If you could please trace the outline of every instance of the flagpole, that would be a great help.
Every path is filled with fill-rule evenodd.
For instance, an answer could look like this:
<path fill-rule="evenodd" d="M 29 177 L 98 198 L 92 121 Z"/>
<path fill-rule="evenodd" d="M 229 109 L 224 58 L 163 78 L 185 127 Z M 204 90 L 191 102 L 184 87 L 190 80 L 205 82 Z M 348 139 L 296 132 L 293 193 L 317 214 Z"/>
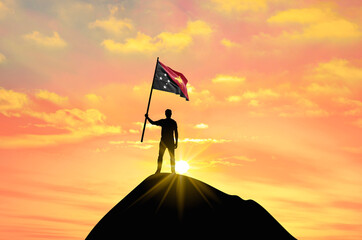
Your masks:
<path fill-rule="evenodd" d="M 155 69 L 153 78 L 150 92 L 147 108 L 146 113 L 147 116 L 148 114 L 150 105 L 153 89 L 154 80 L 157 68 L 157 66 L 159 61 L 159 57 L 157 57 L 157 60 Z M 145 117 L 143 129 L 141 138 L 141 142 L 143 142 L 144 135 L 147 121 L 147 118 Z"/>

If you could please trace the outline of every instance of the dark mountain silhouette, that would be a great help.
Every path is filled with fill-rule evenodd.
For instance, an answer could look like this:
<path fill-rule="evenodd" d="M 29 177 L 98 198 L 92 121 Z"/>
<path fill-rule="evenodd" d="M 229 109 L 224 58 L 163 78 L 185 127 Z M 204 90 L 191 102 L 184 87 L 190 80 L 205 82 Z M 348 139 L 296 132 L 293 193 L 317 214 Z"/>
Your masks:
<path fill-rule="evenodd" d="M 132 191 L 102 218 L 85 239 L 88 240 L 129 239 L 170 239 L 174 238 L 203 239 L 209 238 L 234 239 L 294 239 L 266 210 L 253 200 L 244 200 L 239 197 L 226 194 L 202 182 L 187 176 L 175 174 L 155 174 L 147 178 Z"/>

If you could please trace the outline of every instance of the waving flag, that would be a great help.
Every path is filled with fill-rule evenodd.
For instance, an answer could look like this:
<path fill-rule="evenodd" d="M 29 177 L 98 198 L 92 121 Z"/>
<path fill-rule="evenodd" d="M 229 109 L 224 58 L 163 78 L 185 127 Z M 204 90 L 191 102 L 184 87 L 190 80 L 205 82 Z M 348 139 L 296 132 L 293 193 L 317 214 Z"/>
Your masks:
<path fill-rule="evenodd" d="M 153 89 L 174 93 L 180 95 L 180 97 L 184 97 L 189 102 L 189 98 L 186 85 L 187 85 L 188 81 L 185 76 L 181 73 L 170 68 L 159 61 L 157 63 L 153 83 Z"/>

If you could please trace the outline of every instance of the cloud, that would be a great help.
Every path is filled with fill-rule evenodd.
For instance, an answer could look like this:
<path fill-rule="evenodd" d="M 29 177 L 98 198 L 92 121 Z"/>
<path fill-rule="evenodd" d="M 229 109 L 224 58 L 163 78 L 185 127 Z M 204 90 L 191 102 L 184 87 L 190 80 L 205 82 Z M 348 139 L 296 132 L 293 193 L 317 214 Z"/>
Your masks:
<path fill-rule="evenodd" d="M 91 94 L 86 94 L 85 97 L 87 100 L 89 102 L 93 104 L 97 104 L 101 102 L 103 99 L 102 97 L 95 94 L 89 93 Z"/>
<path fill-rule="evenodd" d="M 230 96 L 225 99 L 229 102 L 238 102 L 242 100 L 242 97 L 240 96 Z"/>
<path fill-rule="evenodd" d="M 343 97 L 339 97 L 339 98 L 333 100 L 337 103 L 343 106 L 348 108 L 349 109 L 344 111 L 344 115 L 349 116 L 362 116 L 362 101 L 351 99 Z"/>
<path fill-rule="evenodd" d="M 308 8 L 304 8 L 302 9 L 290 9 L 283 11 L 279 12 L 275 15 L 267 19 L 267 22 L 271 23 L 286 24 L 292 23 L 307 24 L 323 21 L 326 19 L 329 19 L 334 16 L 330 9 Z"/>
<path fill-rule="evenodd" d="M 302 31 L 284 31 L 280 37 L 291 40 L 314 41 L 328 41 L 335 42 L 359 39 L 362 35 L 357 24 L 349 21 L 339 16 L 328 8 L 306 8 L 302 9 L 290 9 L 280 12 L 270 18 L 266 21 L 273 24 L 298 24 L 302 25 Z"/>
<path fill-rule="evenodd" d="M 233 162 L 225 160 L 224 160 L 215 159 L 205 163 L 207 165 L 204 167 L 214 167 L 216 165 L 222 165 L 232 167 L 242 166 L 242 164 L 240 163 Z"/>
<path fill-rule="evenodd" d="M 214 159 L 210 161 L 200 161 L 197 163 L 203 167 L 214 167 L 220 165 L 231 167 L 238 167 L 243 166 L 243 163 L 248 162 L 255 162 L 256 160 L 257 159 L 246 157 L 248 156 L 232 156 L 228 157 L 225 157 Z"/>
<path fill-rule="evenodd" d="M 267 88 L 263 89 L 261 88 L 255 91 L 253 91 L 249 90 L 244 92 L 239 95 L 232 95 L 227 97 L 225 101 L 232 102 L 239 102 L 245 100 L 249 101 L 249 105 L 254 107 L 259 106 L 261 100 L 268 100 L 277 99 L 281 97 L 281 94 L 273 90 L 274 89 Z"/>
<path fill-rule="evenodd" d="M 241 102 L 244 107 L 248 110 L 248 115 L 252 117 L 262 117 L 270 115 L 273 115 L 281 117 L 325 117 L 331 115 L 330 105 L 326 109 L 324 102 L 320 103 L 318 100 L 321 95 L 316 92 L 309 92 L 307 87 L 293 86 L 282 84 L 271 88 L 260 88 L 256 90 L 248 90 L 243 92 L 238 95 L 232 95 L 225 98 L 227 102 L 235 104 Z"/>
<path fill-rule="evenodd" d="M 345 40 L 358 39 L 361 37 L 362 33 L 360 32 L 357 24 L 350 22 L 344 19 L 337 19 L 335 20 L 327 21 L 313 24 L 304 29 L 303 33 L 295 33 L 287 34 L 291 38 L 311 40 L 315 39 L 318 40 L 329 40 L 334 41 Z"/>
<path fill-rule="evenodd" d="M 185 32 L 174 33 L 166 32 L 162 32 L 155 38 L 157 39 L 155 43 L 158 49 L 168 49 L 176 52 L 180 51 L 189 45 L 192 41 L 192 35 Z"/>
<path fill-rule="evenodd" d="M 281 117 L 325 117 L 330 115 L 330 113 L 326 110 L 321 107 L 315 102 L 307 98 L 306 98 L 299 94 L 295 94 L 294 96 L 290 97 L 289 102 L 290 100 L 290 104 L 283 105 L 274 107 L 273 110 Z"/>
<path fill-rule="evenodd" d="M 114 34 L 119 34 L 124 32 L 124 30 L 133 30 L 134 26 L 131 20 L 126 18 L 124 19 L 118 19 L 114 16 L 117 11 L 118 11 L 118 7 L 114 7 L 110 9 L 111 14 L 108 19 L 100 20 L 98 19 L 93 22 L 89 23 L 88 26 L 91 29 L 101 29 L 107 32 Z"/>
<path fill-rule="evenodd" d="M 27 111 L 23 114 L 36 118 L 45 122 L 44 127 L 49 127 L 67 130 L 67 133 L 59 134 L 43 134 L 39 135 L 33 134 L 24 134 L 13 136 L 0 136 L 0 148 L 19 148 L 23 147 L 27 148 L 32 147 L 40 147 L 56 145 L 67 143 L 75 143 L 89 138 L 106 135 L 117 134 L 121 133 L 121 128 L 118 126 L 110 126 L 104 123 L 105 116 L 97 110 L 93 109 L 82 110 L 74 108 L 75 109 L 63 109 L 59 110 L 54 113 L 48 113 L 31 111 Z"/>
<path fill-rule="evenodd" d="M 68 97 L 63 97 L 55 93 L 47 91 L 48 90 L 39 90 L 35 95 L 36 98 L 39 99 L 45 100 L 55 104 L 59 106 L 63 106 L 68 104 Z"/>
<path fill-rule="evenodd" d="M 312 82 L 306 87 L 306 91 L 310 93 L 317 94 L 328 95 L 338 97 L 345 97 L 354 93 L 355 92 L 357 93 L 362 86 L 361 82 L 362 80 L 362 69 L 354 66 L 350 64 L 350 62 L 344 59 L 333 59 L 327 62 L 321 62 L 315 67 L 311 69 L 309 74 L 307 74 L 306 79 Z"/>
<path fill-rule="evenodd" d="M 311 83 L 311 84 L 306 87 L 306 90 L 310 93 L 316 94 L 331 95 L 335 96 L 340 95 L 346 95 L 351 92 L 350 91 L 347 87 L 330 84 Z"/>
<path fill-rule="evenodd" d="M 304 111 L 302 111 L 300 112 L 306 116 L 313 117 L 315 117 L 328 116 L 329 114 L 327 111 L 321 108 L 320 108 L 318 104 L 308 99 L 301 97 L 296 102 L 298 107 Z"/>
<path fill-rule="evenodd" d="M 14 90 L 7 90 L 3 88 L 0 87 L 0 113 L 4 115 L 9 117 L 11 116 L 15 116 L 19 117 L 20 115 L 18 111 L 22 110 L 24 107 L 28 105 L 29 101 L 29 99 L 26 94 L 13 91 Z"/>
<path fill-rule="evenodd" d="M 241 83 L 245 82 L 245 77 L 241 77 L 229 75 L 224 75 L 220 74 L 213 78 L 212 81 L 214 83 Z"/>
<path fill-rule="evenodd" d="M 55 112 L 51 113 L 31 111 L 26 112 L 29 116 L 37 118 L 42 120 L 50 126 L 57 128 L 69 130 L 71 132 L 75 132 L 80 131 L 83 133 L 87 133 L 91 134 L 100 135 L 108 133 L 116 133 L 120 131 L 118 127 L 107 126 L 103 124 L 106 118 L 100 111 L 96 109 L 91 109 L 83 110 L 76 108 L 72 109 L 60 109 Z"/>
<path fill-rule="evenodd" d="M 194 128 L 199 129 L 204 129 L 208 128 L 208 125 L 203 123 L 202 123 L 195 125 Z"/>
<path fill-rule="evenodd" d="M 64 134 L 49 134 L 45 135 L 27 134 L 20 135 L 14 136 L 0 136 L 0 148 L 10 149 L 27 148 L 36 148 L 50 146 L 54 146 L 62 144 L 66 144 L 79 142 L 85 139 L 89 139 L 90 138 L 108 134 L 115 134 L 120 132 L 120 127 L 98 126 L 98 130 L 96 132 L 89 129 L 85 129 Z"/>
<path fill-rule="evenodd" d="M 154 43 L 152 38 L 151 37 L 140 32 L 138 32 L 136 37 L 134 38 L 127 38 L 124 43 L 115 42 L 114 40 L 110 39 L 105 39 L 101 44 L 104 48 L 111 52 L 122 53 L 152 53 L 157 51 L 159 47 L 158 48 L 159 43 L 157 44 Z"/>
<path fill-rule="evenodd" d="M 204 107 L 214 106 L 216 102 L 216 100 L 214 96 L 209 90 L 205 89 L 204 89 L 200 91 L 193 86 L 192 87 L 191 85 L 187 87 L 188 89 L 189 94 L 192 93 L 192 101 L 189 102 L 193 105 L 201 108 Z"/>
<path fill-rule="evenodd" d="M 257 90 L 249 90 L 237 95 L 232 95 L 225 98 L 227 102 L 236 104 L 240 102 L 249 109 L 248 115 L 252 117 L 262 117 L 270 115 L 273 115 L 281 117 L 306 117 L 310 118 L 330 116 L 332 111 L 329 106 L 325 109 L 325 104 L 318 101 L 319 97 L 332 91 L 346 91 L 342 88 L 332 89 L 327 88 L 319 89 L 325 86 L 311 84 L 306 87 L 290 86 L 282 84 L 273 88 L 261 88 Z M 324 94 L 323 94 L 319 91 L 324 91 Z"/>
<path fill-rule="evenodd" d="M 101 44 L 104 48 L 111 52 L 122 53 L 126 54 L 129 53 L 153 53 L 161 50 L 178 52 L 182 50 L 191 44 L 195 36 L 204 36 L 209 35 L 212 31 L 211 27 L 205 22 L 198 20 L 196 21 L 190 21 L 187 23 L 187 27 L 183 29 L 179 32 L 162 32 L 156 36 L 152 37 L 141 32 L 137 32 L 136 37 L 132 38 L 127 38 L 124 43 L 117 42 L 112 39 L 105 39 Z"/>
<path fill-rule="evenodd" d="M 146 123 L 146 128 L 149 130 L 153 130 L 160 129 L 160 127 L 156 125 L 153 125 L 149 123 Z M 132 124 L 138 125 L 140 130 L 142 131 L 143 130 L 144 122 L 135 122 Z"/>
<path fill-rule="evenodd" d="M 231 157 L 227 157 L 219 158 L 210 162 L 211 165 L 219 164 L 229 166 L 240 166 L 244 165 L 240 162 L 254 162 L 257 160 L 254 158 L 250 158 L 246 156 L 229 156 Z"/>
<path fill-rule="evenodd" d="M 228 157 L 218 158 L 218 160 L 223 161 L 227 160 L 231 161 L 229 160 L 234 160 L 246 162 L 254 162 L 257 160 L 254 158 L 250 158 L 246 156 L 232 156 Z"/>
<path fill-rule="evenodd" d="M 105 20 L 97 20 L 91 23 L 89 23 L 89 28 L 91 29 L 95 28 L 99 28 L 111 33 L 116 33 L 114 34 L 122 33 L 124 29 L 132 30 L 134 28 L 130 19 L 115 19 L 117 18 L 111 16 L 109 19 Z"/>
<path fill-rule="evenodd" d="M 139 130 L 133 129 L 129 129 L 129 133 L 135 134 L 139 134 L 141 132 Z"/>
<path fill-rule="evenodd" d="M 212 0 L 211 3 L 212 8 L 217 11 L 224 14 L 239 13 L 250 11 L 255 12 L 259 11 L 264 10 L 267 8 L 267 0 L 230 0 L 226 1 L 222 0 Z"/>
<path fill-rule="evenodd" d="M 334 100 L 335 102 L 345 106 L 357 108 L 362 108 L 362 101 L 351 99 L 343 97 L 340 97 Z"/>
<path fill-rule="evenodd" d="M 362 68 L 356 67 L 351 65 L 348 60 L 344 59 L 332 59 L 331 61 L 327 62 L 319 63 L 317 67 L 313 69 L 313 73 L 312 77 L 315 79 L 326 80 L 330 81 L 335 80 L 337 80 L 349 83 L 360 83 L 362 80 Z"/>
<path fill-rule="evenodd" d="M 256 160 L 255 158 L 251 158 L 246 156 L 234 156 L 229 158 L 233 158 L 240 161 L 253 162 L 257 161 Z"/>
<path fill-rule="evenodd" d="M 58 32 L 56 32 L 54 31 L 52 36 L 46 36 L 41 33 L 37 32 L 39 31 L 34 31 L 31 33 L 27 34 L 22 37 L 27 40 L 35 43 L 38 45 L 51 48 L 63 48 L 67 46 L 67 43 L 59 36 Z"/>
<path fill-rule="evenodd" d="M 248 105 L 251 106 L 255 107 L 259 106 L 259 101 L 255 99 L 253 99 L 249 101 Z"/>
<path fill-rule="evenodd" d="M 182 31 L 189 35 L 193 36 L 202 35 L 206 36 L 211 34 L 213 31 L 210 25 L 205 22 L 200 20 L 195 20 L 197 21 L 188 21 L 186 29 Z"/>
<path fill-rule="evenodd" d="M 258 99 L 263 98 L 261 99 L 270 98 L 277 98 L 281 95 L 280 94 L 271 89 L 260 89 L 257 91 L 247 91 L 242 94 L 242 98 L 247 99 Z"/>
<path fill-rule="evenodd" d="M 340 98 L 335 99 L 335 102 L 338 103 L 344 107 L 343 115 L 348 116 L 354 116 L 358 117 L 362 116 L 362 102 L 358 100 L 349 99 L 349 98 L 340 97 Z"/>
<path fill-rule="evenodd" d="M 225 38 L 224 38 L 219 42 L 224 46 L 229 48 L 236 47 L 241 47 L 241 45 L 237 43 L 232 41 Z"/>
<path fill-rule="evenodd" d="M 0 55 L 0 65 L 6 62 L 6 59 L 5 54 L 4 56 L 1 52 Z"/>
<path fill-rule="evenodd" d="M 58 134 L 24 134 L 0 137 L 0 148 L 35 147 L 39 147 L 66 143 L 77 142 L 88 138 L 106 135 L 121 133 L 121 126 L 112 126 L 105 123 L 106 116 L 97 109 L 89 109 L 83 110 L 78 108 L 66 109 L 60 109 L 54 112 L 44 112 L 38 110 L 39 106 L 30 100 L 26 94 L 0 88 L 0 113 L 8 117 L 14 117 L 33 118 L 42 121 L 35 126 L 52 129 L 60 129 L 62 133 Z M 65 104 L 68 98 L 42 90 L 35 94 L 36 98 L 44 99 L 58 104 Z"/>

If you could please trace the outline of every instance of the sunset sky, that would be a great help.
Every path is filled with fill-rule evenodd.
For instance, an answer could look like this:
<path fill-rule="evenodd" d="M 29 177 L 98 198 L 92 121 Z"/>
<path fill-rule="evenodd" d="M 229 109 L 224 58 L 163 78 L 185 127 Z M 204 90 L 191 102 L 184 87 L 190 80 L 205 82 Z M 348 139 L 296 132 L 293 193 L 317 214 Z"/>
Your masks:
<path fill-rule="evenodd" d="M 296 238 L 308 240 L 362 240 L 362 2 L 358 0 L 317 1 L 313 0 L 213 0 L 209 1 L 167 0 L 144 1 L 90 0 L 0 0 L 0 239 L 71 239 L 84 239 L 92 228 L 107 212 L 144 179 L 155 172 L 161 128 L 147 125 L 144 143 L 139 143 L 157 56 L 166 65 L 184 74 L 188 80 L 189 103 L 177 95 L 154 90 L 149 115 L 154 121 L 164 117 L 165 109 L 170 108 L 178 124 L 179 138 L 176 160 L 185 160 L 191 165 L 187 175 L 205 182 L 227 193 L 254 200 L 263 206 Z M 163 171 L 170 171 L 168 152 L 165 153 Z"/>

